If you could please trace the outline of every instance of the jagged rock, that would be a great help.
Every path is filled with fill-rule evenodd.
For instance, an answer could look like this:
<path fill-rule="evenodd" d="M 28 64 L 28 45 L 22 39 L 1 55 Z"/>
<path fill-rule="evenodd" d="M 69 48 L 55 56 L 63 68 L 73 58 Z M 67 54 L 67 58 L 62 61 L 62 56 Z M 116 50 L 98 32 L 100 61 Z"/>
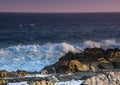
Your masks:
<path fill-rule="evenodd" d="M 8 72 L 5 70 L 1 70 L 0 73 L 0 77 L 3 77 L 1 78 L 6 77 L 8 76 Z"/>

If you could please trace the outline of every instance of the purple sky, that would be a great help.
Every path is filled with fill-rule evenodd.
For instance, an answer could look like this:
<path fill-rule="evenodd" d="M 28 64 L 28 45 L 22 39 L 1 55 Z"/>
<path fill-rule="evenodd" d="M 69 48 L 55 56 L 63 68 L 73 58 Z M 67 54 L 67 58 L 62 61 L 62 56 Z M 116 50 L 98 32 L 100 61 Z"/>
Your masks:
<path fill-rule="evenodd" d="M 120 0 L 0 0 L 0 12 L 120 12 Z"/>

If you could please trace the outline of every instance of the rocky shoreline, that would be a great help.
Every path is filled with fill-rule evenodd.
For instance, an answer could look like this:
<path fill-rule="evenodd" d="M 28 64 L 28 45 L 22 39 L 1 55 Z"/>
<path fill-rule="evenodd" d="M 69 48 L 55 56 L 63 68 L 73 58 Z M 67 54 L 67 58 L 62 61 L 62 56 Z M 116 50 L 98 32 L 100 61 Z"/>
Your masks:
<path fill-rule="evenodd" d="M 68 52 L 68 53 L 64 55 L 66 56 L 61 57 L 58 62 L 50 66 L 45 67 L 43 70 L 47 70 L 49 74 L 50 73 L 55 73 L 53 72 L 60 73 L 71 73 L 83 71 L 87 71 L 90 70 L 95 72 L 96 71 L 100 69 L 120 69 L 120 49 L 117 48 L 104 50 L 105 49 L 99 48 L 86 48 L 83 52 L 79 53 Z"/>
<path fill-rule="evenodd" d="M 82 85 L 86 84 L 93 83 L 92 85 L 104 85 L 102 84 L 95 84 L 97 83 L 101 81 L 101 82 L 105 81 L 105 85 L 111 85 L 120 85 L 120 50 L 119 48 L 109 49 L 105 49 L 107 50 L 100 48 L 87 48 L 82 51 L 83 52 L 77 53 L 69 52 L 60 58 L 59 61 L 54 64 L 50 66 L 46 66 L 44 69 L 39 72 L 31 72 L 23 71 L 19 70 L 15 72 L 8 72 L 4 70 L 0 71 L 0 85 L 8 85 L 5 83 L 12 82 L 22 82 L 20 81 L 35 82 L 37 81 L 42 82 L 43 80 L 47 83 L 40 85 L 53 85 L 49 83 L 49 84 L 46 82 L 56 82 L 72 80 L 72 79 L 79 80 L 84 80 L 84 84 Z M 50 76 L 42 77 L 34 77 L 36 76 L 30 77 L 24 77 L 30 75 L 36 75 L 34 74 L 48 75 Z M 109 81 L 111 82 L 112 80 L 112 83 L 110 84 Z M 117 76 L 117 77 L 115 76 L 116 74 Z M 55 76 L 54 77 L 54 78 L 51 77 Z M 108 77 L 111 76 L 111 78 Z M 30 85 L 32 85 L 31 83 Z M 54 80 L 55 79 L 57 80 Z"/>

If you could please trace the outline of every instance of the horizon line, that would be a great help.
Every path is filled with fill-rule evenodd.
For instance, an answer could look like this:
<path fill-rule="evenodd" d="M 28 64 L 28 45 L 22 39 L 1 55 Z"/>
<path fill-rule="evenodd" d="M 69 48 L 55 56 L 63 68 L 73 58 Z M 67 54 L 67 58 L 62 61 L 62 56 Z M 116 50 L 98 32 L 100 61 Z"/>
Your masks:
<path fill-rule="evenodd" d="M 44 13 L 48 14 L 46 13 L 51 14 L 60 14 L 69 13 L 73 14 L 71 13 L 82 13 L 80 14 L 85 13 L 120 13 L 120 12 L 0 12 L 1 13 Z"/>

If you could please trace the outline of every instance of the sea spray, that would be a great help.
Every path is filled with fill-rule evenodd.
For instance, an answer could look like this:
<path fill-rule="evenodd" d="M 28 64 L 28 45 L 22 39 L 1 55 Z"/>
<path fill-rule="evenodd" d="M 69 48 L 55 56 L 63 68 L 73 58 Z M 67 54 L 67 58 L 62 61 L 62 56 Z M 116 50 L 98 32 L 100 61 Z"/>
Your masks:
<path fill-rule="evenodd" d="M 4 48 L 1 48 L 0 51 L 0 58 L 1 56 L 0 63 L 0 68 L 1 66 L 0 70 L 2 70 L 4 69 L 8 71 L 15 71 L 19 69 L 21 70 L 32 71 L 39 71 L 45 67 L 46 66 L 53 64 L 58 61 L 60 57 L 61 57 L 66 53 L 70 51 L 70 52 L 74 52 L 74 53 L 78 52 L 82 52 L 80 51 L 83 50 L 88 47 L 90 48 L 94 47 L 98 47 L 107 48 L 113 47 L 113 48 L 117 46 L 119 47 L 119 43 L 117 43 L 115 39 L 110 39 L 106 40 L 103 40 L 99 42 L 88 40 L 84 41 L 83 43 L 75 44 L 70 44 L 65 42 L 61 43 L 53 43 L 55 44 L 49 43 L 41 45 L 22 45 L 12 46 Z"/>

